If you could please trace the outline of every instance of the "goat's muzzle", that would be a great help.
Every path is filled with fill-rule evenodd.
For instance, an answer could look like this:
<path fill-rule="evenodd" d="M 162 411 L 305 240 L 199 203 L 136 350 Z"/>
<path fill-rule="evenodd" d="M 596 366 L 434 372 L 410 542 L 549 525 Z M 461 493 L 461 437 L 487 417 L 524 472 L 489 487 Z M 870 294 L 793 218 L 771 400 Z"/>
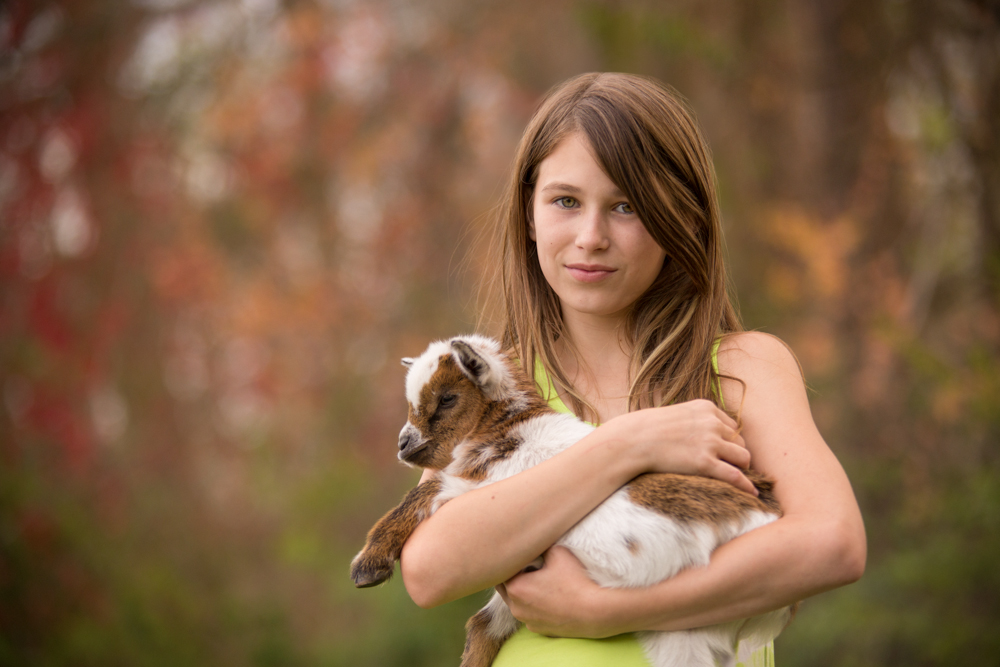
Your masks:
<path fill-rule="evenodd" d="M 424 447 L 426 443 L 419 430 L 408 422 L 400 432 L 398 443 L 399 451 L 398 458 L 405 462 L 410 456 Z"/>

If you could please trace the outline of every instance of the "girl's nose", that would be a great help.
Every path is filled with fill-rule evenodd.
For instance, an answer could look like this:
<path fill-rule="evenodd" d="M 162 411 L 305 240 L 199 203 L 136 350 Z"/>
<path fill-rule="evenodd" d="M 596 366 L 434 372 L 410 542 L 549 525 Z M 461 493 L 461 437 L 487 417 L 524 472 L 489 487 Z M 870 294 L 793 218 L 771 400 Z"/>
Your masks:
<path fill-rule="evenodd" d="M 607 249 L 609 245 L 609 241 L 606 216 L 598 211 L 591 211 L 582 216 L 579 222 L 580 226 L 577 232 L 576 243 L 579 248 L 589 251 L 597 251 Z"/>

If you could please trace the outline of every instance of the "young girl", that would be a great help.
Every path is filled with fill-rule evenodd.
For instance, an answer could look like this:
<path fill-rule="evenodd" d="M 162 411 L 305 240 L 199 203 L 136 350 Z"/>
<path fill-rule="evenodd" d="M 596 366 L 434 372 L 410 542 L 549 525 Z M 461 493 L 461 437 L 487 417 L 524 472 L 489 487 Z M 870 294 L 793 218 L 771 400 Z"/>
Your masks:
<path fill-rule="evenodd" d="M 690 113 L 672 92 L 650 79 L 622 74 L 587 74 L 570 79 L 552 91 L 528 125 L 519 147 L 498 227 L 503 340 L 530 370 L 552 404 L 601 426 L 583 441 L 533 469 L 454 499 L 418 527 L 403 551 L 401 570 L 408 591 L 418 605 L 429 608 L 495 585 L 525 628 L 509 640 L 494 663 L 497 667 L 647 665 L 631 631 L 680 630 L 752 616 L 859 579 L 864 569 L 866 544 L 861 516 L 845 473 L 814 426 L 797 360 L 782 342 L 766 334 L 743 332 L 727 293 L 719 213 L 710 154 Z M 692 569 L 647 589 L 609 589 L 596 586 L 568 550 L 552 546 L 560 536 L 619 487 L 646 471 L 715 476 L 751 493 L 755 490 L 740 470 L 752 467 L 774 478 L 784 517 L 718 548 L 707 568 Z M 747 664 L 772 664 L 771 646 L 743 658 Z M 522 568 L 544 551 L 543 569 L 519 575 Z"/>

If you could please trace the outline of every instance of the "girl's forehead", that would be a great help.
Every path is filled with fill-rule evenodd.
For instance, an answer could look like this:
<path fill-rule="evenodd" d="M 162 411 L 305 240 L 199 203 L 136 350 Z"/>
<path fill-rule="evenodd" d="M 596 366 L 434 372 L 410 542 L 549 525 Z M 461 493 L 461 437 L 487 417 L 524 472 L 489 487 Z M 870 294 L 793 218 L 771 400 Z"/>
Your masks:
<path fill-rule="evenodd" d="M 540 166 L 570 155 L 580 156 L 585 155 L 595 160 L 592 145 L 586 134 L 577 130 L 567 134 L 557 141 L 552 148 L 539 164 Z"/>
<path fill-rule="evenodd" d="M 584 189 L 598 188 L 614 196 L 622 196 L 622 192 L 604 171 L 594 153 L 588 138 L 583 133 L 575 132 L 564 137 L 538 166 L 538 174 L 535 184 L 536 192 L 543 193 L 550 189 L 573 194 Z"/>

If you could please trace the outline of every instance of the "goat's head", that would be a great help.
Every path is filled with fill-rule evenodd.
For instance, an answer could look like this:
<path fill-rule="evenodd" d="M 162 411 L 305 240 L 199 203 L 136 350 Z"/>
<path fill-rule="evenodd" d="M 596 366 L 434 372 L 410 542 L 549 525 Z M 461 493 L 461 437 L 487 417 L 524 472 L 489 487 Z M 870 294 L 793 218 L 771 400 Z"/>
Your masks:
<path fill-rule="evenodd" d="M 497 341 L 481 336 L 463 336 L 432 343 L 420 357 L 403 359 L 403 364 L 409 368 L 406 380 L 406 395 L 409 405 L 408 421 L 399 436 L 399 460 L 415 467 L 442 469 L 451 462 L 453 449 L 476 428 L 492 402 L 505 400 L 514 396 L 516 391 L 510 369 Z"/>

